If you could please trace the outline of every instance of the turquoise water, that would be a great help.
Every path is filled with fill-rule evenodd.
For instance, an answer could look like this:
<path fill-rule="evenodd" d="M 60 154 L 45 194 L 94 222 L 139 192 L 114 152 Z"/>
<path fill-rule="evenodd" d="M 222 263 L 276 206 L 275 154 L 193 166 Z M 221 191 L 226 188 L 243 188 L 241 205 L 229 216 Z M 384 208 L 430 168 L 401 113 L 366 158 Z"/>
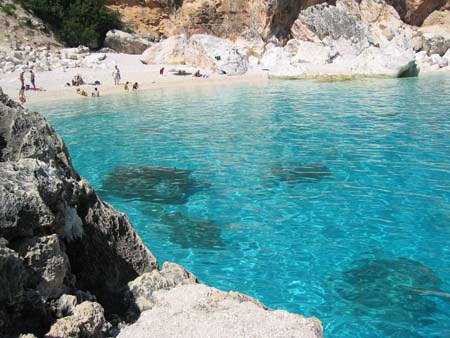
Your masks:
<path fill-rule="evenodd" d="M 335 83 L 317 82 L 271 82 L 267 84 L 157 90 L 115 97 L 34 106 L 46 115 L 68 145 L 75 167 L 110 204 L 128 214 L 144 241 L 161 262 L 168 260 L 182 264 L 203 282 L 224 290 L 234 289 L 249 294 L 269 306 L 321 318 L 327 337 L 450 337 L 450 76 L 437 76 L 418 79 L 368 80 Z M 181 169 L 176 171 L 154 171 L 149 166 Z M 153 184 L 162 172 L 166 175 L 158 184 Z"/>

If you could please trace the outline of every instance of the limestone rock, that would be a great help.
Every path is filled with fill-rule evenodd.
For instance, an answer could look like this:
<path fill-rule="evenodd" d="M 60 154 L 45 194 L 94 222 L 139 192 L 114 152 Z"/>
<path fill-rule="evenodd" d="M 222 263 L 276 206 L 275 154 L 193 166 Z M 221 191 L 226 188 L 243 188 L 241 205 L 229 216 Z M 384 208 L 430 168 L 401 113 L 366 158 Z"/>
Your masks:
<path fill-rule="evenodd" d="M 243 54 L 247 55 L 248 57 L 253 56 L 259 58 L 264 54 L 265 43 L 260 34 L 255 31 L 249 31 L 244 33 L 235 40 L 235 45 L 238 50 Z"/>
<path fill-rule="evenodd" d="M 413 51 L 405 51 L 393 44 L 382 48 L 371 47 L 363 51 L 354 61 L 355 63 L 352 67 L 352 71 L 357 74 L 367 76 L 379 76 L 400 77 L 417 76 L 418 72 L 417 66 L 415 62 L 415 55 Z"/>
<path fill-rule="evenodd" d="M 150 273 L 145 273 L 134 280 L 128 283 L 129 292 L 127 295 L 128 301 L 134 302 L 140 311 L 144 311 L 152 308 L 154 304 L 152 295 L 155 291 L 163 289 L 168 290 L 178 285 L 193 284 L 197 283 L 197 278 L 182 267 L 174 263 L 165 262 L 161 271 L 155 270 Z"/>
<path fill-rule="evenodd" d="M 351 40 L 354 44 L 358 44 L 362 48 L 367 47 L 371 38 L 368 31 L 354 15 L 345 8 L 335 6 L 331 6 L 324 4 L 313 6 L 301 12 L 298 18 L 298 22 L 294 23 L 294 28 L 292 31 L 293 38 L 302 38 L 301 34 L 295 28 L 299 26 L 301 27 L 305 26 L 321 40 L 329 36 L 333 40 L 337 40 L 341 38 Z"/>
<path fill-rule="evenodd" d="M 438 54 L 442 56 L 449 50 L 450 46 L 450 35 L 446 32 L 427 32 L 423 34 L 424 43 L 423 41 L 423 50 L 427 52 L 429 56 L 433 54 Z"/>
<path fill-rule="evenodd" d="M 59 296 L 64 291 L 64 281 L 70 269 L 69 259 L 63 250 L 57 235 L 53 235 L 41 237 L 35 237 L 21 244 L 22 247 L 19 250 L 22 254 L 25 266 L 29 274 L 28 286 L 30 286 L 37 290 L 44 299 L 55 298 Z"/>
<path fill-rule="evenodd" d="M 103 62 L 107 57 L 108 56 L 104 53 L 92 53 L 84 58 L 83 60 L 83 64 L 87 67 L 92 67 L 97 65 Z"/>
<path fill-rule="evenodd" d="M 11 305 L 17 302 L 22 296 L 24 282 L 26 281 L 27 275 L 21 259 L 17 253 L 6 246 L 6 241 L 2 238 L 0 238 L 0 312 L 3 307 Z M 0 333 L 1 331 L 2 321 L 0 318 Z"/>
<path fill-rule="evenodd" d="M 106 320 L 104 316 L 104 311 L 100 304 L 93 302 L 88 302 L 86 301 L 75 307 L 73 311 L 73 315 L 59 319 L 51 327 L 49 332 L 45 336 L 45 338 L 67 337 L 74 338 L 85 338 L 89 337 L 96 338 L 102 338 L 107 337 L 107 332 L 110 328 L 110 324 Z"/>
<path fill-rule="evenodd" d="M 61 196 L 62 192 L 60 185 L 62 182 L 56 177 L 51 174 L 52 168 L 39 160 L 26 159 L 15 162 L 0 162 L 0 235 L 9 240 L 13 240 L 25 236 L 32 236 L 34 232 L 41 227 L 51 228 L 57 221 L 55 215 L 47 203 L 55 201 Z"/>
<path fill-rule="evenodd" d="M 231 41 L 207 35 L 198 34 L 193 36 L 188 40 L 182 35 L 174 36 L 154 45 L 145 51 L 141 57 L 141 61 L 146 64 L 171 64 L 175 60 L 182 60 L 182 62 L 189 66 L 205 69 L 214 72 L 231 75 L 237 75 L 245 73 L 248 68 L 248 58 L 245 54 L 241 54 L 236 46 Z"/>
<path fill-rule="evenodd" d="M 184 52 L 185 46 L 187 41 L 185 35 L 176 35 L 178 36 L 173 36 L 159 43 L 155 44 L 143 52 L 141 60 L 144 64 L 163 64 L 170 63 L 171 60 L 176 58 L 184 60 Z"/>
<path fill-rule="evenodd" d="M 110 48 L 115 51 L 120 53 L 135 54 L 140 54 L 144 52 L 148 48 L 152 45 L 152 42 L 139 36 L 135 34 L 132 34 L 118 30 L 111 30 L 107 32 L 104 44 L 105 47 Z"/>
<path fill-rule="evenodd" d="M 427 17 L 434 11 L 444 6 L 448 2 L 445 0 L 392 0 L 391 2 L 394 7 L 399 13 L 404 22 L 412 25 L 421 26 Z"/>
<path fill-rule="evenodd" d="M 137 322 L 121 331 L 118 338 L 170 337 L 179 337 L 181 331 L 184 338 L 205 337 L 217 338 L 226 337 L 293 337 L 316 338 L 322 337 L 322 325 L 316 318 L 307 318 L 284 311 L 275 311 L 266 309 L 252 298 L 235 292 L 227 293 L 199 284 L 191 284 L 176 287 L 170 290 L 160 290 L 153 293 L 154 305 L 151 310 L 143 312 Z"/>
<path fill-rule="evenodd" d="M 99 199 L 90 185 L 78 175 L 71 165 L 70 157 L 62 140 L 40 114 L 27 111 L 6 97 L 0 89 L 0 235 L 14 242 L 15 250 L 20 251 L 31 277 L 26 281 L 28 295 L 16 306 L 19 319 L 22 309 L 28 306 L 28 313 L 33 314 L 36 332 L 46 328 L 47 323 L 52 320 L 48 306 L 40 300 L 57 297 L 66 286 L 80 288 L 94 293 L 106 308 L 111 312 L 120 311 L 121 307 L 116 296 L 122 287 L 142 273 L 153 270 L 157 267 L 157 262 L 138 236 L 126 216 L 114 210 Z M 23 328 L 32 327 L 32 323 L 27 326 L 23 320 Z M 62 240 L 66 241 L 64 247 L 60 244 Z"/>
<path fill-rule="evenodd" d="M 297 78 L 305 76 L 305 71 L 302 67 L 297 64 L 292 63 L 292 58 L 288 51 L 284 48 L 274 46 L 270 46 L 266 51 L 261 60 L 261 65 L 267 69 L 269 77 L 276 78 Z"/>
<path fill-rule="evenodd" d="M 288 42 L 285 48 L 291 53 L 292 57 L 292 61 L 296 63 L 305 63 L 326 64 L 331 63 L 338 54 L 337 50 L 331 47 L 327 46 L 322 43 L 311 42 L 298 40 L 293 39 Z"/>
<path fill-rule="evenodd" d="M 189 40 L 186 46 L 185 55 L 186 64 L 195 67 L 211 70 L 220 74 L 235 75 L 240 75 L 246 73 L 248 69 L 248 59 L 246 55 L 241 54 L 231 41 L 207 35 L 193 35 Z"/>
<path fill-rule="evenodd" d="M 77 299 L 75 296 L 71 295 L 63 294 L 65 295 L 61 295 L 55 303 L 55 312 L 57 317 L 60 318 L 74 314 L 74 311 L 77 304 Z"/>

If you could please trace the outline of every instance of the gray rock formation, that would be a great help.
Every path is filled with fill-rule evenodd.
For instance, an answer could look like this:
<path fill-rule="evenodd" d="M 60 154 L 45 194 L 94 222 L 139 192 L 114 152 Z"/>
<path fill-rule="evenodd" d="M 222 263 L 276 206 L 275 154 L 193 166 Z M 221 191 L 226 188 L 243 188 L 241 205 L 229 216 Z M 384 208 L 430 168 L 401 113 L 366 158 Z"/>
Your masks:
<path fill-rule="evenodd" d="M 75 307 L 72 315 L 57 320 L 51 327 L 49 332 L 45 336 L 45 338 L 73 337 L 88 338 L 102 338 L 106 336 L 109 329 L 110 329 L 110 325 L 106 320 L 104 316 L 104 311 L 100 304 L 86 301 Z"/>
<path fill-rule="evenodd" d="M 89 184 L 79 176 L 73 168 L 64 143 L 40 114 L 27 111 L 9 99 L 0 90 L 0 236 L 1 240 L 0 257 L 0 300 L 0 335 L 26 333 L 44 334 L 54 319 L 50 303 L 64 293 L 76 293 L 78 289 L 92 292 L 108 313 L 121 312 L 121 306 L 115 302 L 119 291 L 140 274 L 151 271 L 157 267 L 157 261 L 139 238 L 125 215 L 117 212 L 99 199 Z M 27 325 L 27 318 L 33 318 L 35 325 Z M 4 314 L 8 305 L 9 315 Z"/>
<path fill-rule="evenodd" d="M 164 290 L 168 290 L 179 285 L 192 284 L 198 283 L 196 277 L 177 264 L 165 262 L 161 271 L 154 270 L 150 273 L 145 273 L 134 280 L 128 283 L 128 292 L 125 296 L 131 306 L 136 305 L 140 311 L 144 311 L 150 309 L 154 306 L 153 296 L 153 292 L 164 289 Z"/>
<path fill-rule="evenodd" d="M 282 338 L 291 337 L 314 338 L 322 337 L 322 325 L 316 318 L 306 318 L 283 311 L 275 310 L 269 310 L 250 297 L 234 292 L 224 292 L 199 284 L 179 285 L 173 289 L 155 291 L 152 295 L 152 308 L 142 314 L 139 320 L 134 324 L 122 330 L 117 338 L 137 338 L 156 337 L 175 338 L 179 337 L 188 338 L 206 337 L 211 338 L 247 337 L 259 337 Z"/>
<path fill-rule="evenodd" d="M 120 53 L 135 54 L 140 54 L 144 52 L 148 48 L 152 45 L 152 42 L 139 36 L 135 34 L 132 34 L 118 30 L 112 30 L 107 32 L 104 44 L 104 46 L 113 50 Z"/>
<path fill-rule="evenodd" d="M 346 9 L 327 5 L 329 4 L 322 4 L 310 7 L 300 13 L 299 17 L 295 23 L 292 31 L 294 39 L 301 33 L 294 29 L 301 24 L 305 25 L 322 40 L 326 37 L 329 37 L 334 40 L 341 38 L 352 40 L 355 43 L 367 43 L 368 37 L 368 32 L 358 19 Z"/>

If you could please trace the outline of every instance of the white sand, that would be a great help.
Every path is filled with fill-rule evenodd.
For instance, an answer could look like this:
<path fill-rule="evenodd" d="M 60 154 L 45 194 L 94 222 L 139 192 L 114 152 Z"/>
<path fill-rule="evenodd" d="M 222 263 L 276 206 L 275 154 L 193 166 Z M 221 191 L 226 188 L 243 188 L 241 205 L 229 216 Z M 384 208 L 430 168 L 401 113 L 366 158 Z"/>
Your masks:
<path fill-rule="evenodd" d="M 144 65 L 139 61 L 140 55 L 114 54 L 108 54 L 107 59 L 95 69 L 89 68 L 73 68 L 65 70 L 55 70 L 36 74 L 36 85 L 46 91 L 26 91 L 27 104 L 54 100 L 61 101 L 67 99 L 90 99 L 76 93 L 76 87 L 84 90 L 90 94 L 97 86 L 102 96 L 106 96 L 124 92 L 124 84 L 127 80 L 131 83 L 138 82 L 139 86 L 139 92 L 155 89 L 182 86 L 206 86 L 245 82 L 250 83 L 263 82 L 268 80 L 267 74 L 262 71 L 252 71 L 240 76 L 231 76 L 212 74 L 200 68 L 201 74 L 208 74 L 210 78 L 195 78 L 190 75 L 186 76 L 177 76 L 169 72 L 170 69 L 182 69 L 192 73 L 198 69 L 181 65 Z M 0 76 L 0 85 L 5 93 L 15 100 L 18 100 L 18 94 L 20 87 L 19 72 Z M 79 87 L 65 86 L 66 83 L 70 83 L 73 77 L 79 73 L 85 82 L 91 83 L 97 80 L 101 82 L 101 86 L 84 85 Z M 117 64 L 121 72 L 121 85 L 115 87 L 112 75 L 114 64 Z M 166 67 L 164 76 L 160 76 L 159 71 L 162 66 Z M 30 83 L 29 74 L 25 73 L 25 84 Z"/>

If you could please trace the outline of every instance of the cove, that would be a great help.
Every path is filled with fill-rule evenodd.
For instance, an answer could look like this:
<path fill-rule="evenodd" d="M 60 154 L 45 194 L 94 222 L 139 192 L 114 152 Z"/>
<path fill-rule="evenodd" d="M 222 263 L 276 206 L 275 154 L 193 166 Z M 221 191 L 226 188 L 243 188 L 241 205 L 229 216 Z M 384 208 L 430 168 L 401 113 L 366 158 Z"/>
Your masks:
<path fill-rule="evenodd" d="M 232 289 L 249 294 L 269 306 L 317 317 L 323 321 L 326 337 L 443 337 L 450 332 L 450 154 L 450 75 L 437 75 L 420 78 L 346 81 L 341 82 L 273 81 L 264 84 L 166 89 L 109 97 L 36 105 L 31 108 L 44 113 L 67 144 L 75 167 L 94 187 L 106 201 L 127 214 L 146 244 L 161 262 L 169 260 L 183 265 L 205 283 L 226 290 Z"/>

